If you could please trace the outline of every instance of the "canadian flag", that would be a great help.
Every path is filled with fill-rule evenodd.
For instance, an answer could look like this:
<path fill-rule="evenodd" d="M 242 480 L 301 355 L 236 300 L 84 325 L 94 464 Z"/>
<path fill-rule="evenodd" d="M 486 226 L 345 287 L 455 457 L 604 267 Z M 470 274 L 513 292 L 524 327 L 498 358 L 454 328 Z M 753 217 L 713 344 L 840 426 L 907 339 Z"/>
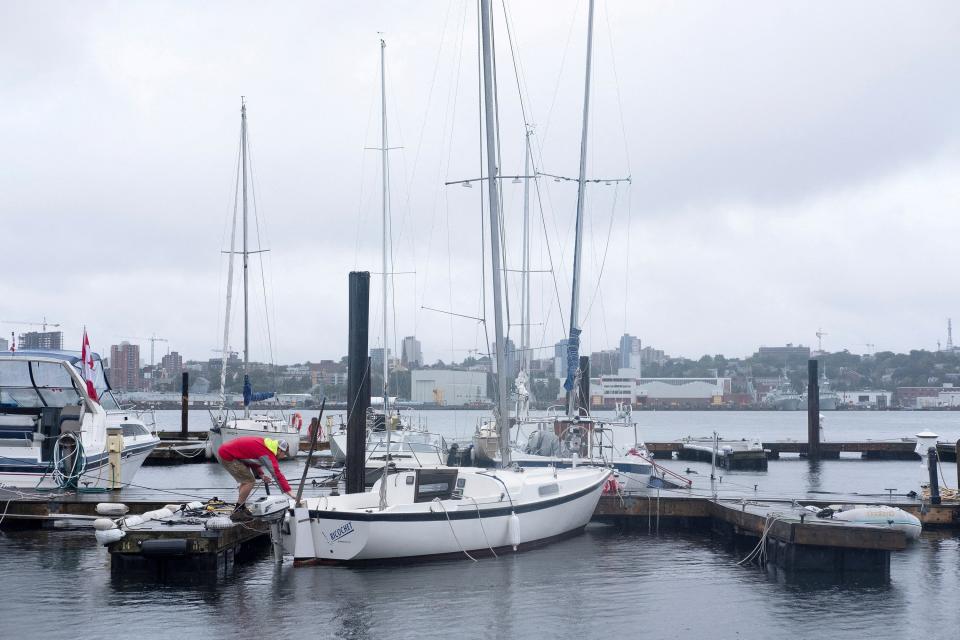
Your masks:
<path fill-rule="evenodd" d="M 87 393 L 93 401 L 98 402 L 98 398 L 94 384 L 95 374 L 93 357 L 88 336 L 84 327 L 81 356 L 82 362 L 82 376 L 86 384 Z"/>

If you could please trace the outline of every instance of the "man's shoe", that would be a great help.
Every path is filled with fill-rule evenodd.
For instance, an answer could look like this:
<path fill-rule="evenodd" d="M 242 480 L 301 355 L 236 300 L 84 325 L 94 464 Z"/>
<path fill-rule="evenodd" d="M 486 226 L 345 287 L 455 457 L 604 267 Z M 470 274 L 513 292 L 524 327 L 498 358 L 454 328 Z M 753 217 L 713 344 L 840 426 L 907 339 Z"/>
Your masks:
<path fill-rule="evenodd" d="M 249 520 L 253 517 L 251 513 L 244 504 L 241 504 L 236 507 L 230 516 L 231 520 L 236 522 Z"/>

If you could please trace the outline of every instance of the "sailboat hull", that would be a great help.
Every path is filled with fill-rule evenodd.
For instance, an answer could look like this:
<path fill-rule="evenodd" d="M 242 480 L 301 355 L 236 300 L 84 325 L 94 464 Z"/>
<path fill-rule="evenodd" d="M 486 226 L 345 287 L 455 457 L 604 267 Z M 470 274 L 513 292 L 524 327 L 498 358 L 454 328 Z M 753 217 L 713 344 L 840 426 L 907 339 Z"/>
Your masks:
<path fill-rule="evenodd" d="M 219 425 L 211 429 L 209 435 L 212 453 L 215 457 L 221 445 L 240 437 L 268 437 L 273 439 L 286 441 L 290 451 L 295 453 L 299 451 L 300 435 L 298 431 L 286 424 L 282 420 L 260 419 L 246 419 L 240 418 L 235 420 L 228 420 L 225 424 Z"/>
<path fill-rule="evenodd" d="M 367 495 L 371 509 L 336 510 L 337 498 L 321 498 L 314 505 L 320 508 L 297 507 L 287 515 L 282 535 L 285 550 L 297 562 L 330 562 L 345 563 L 384 560 L 423 559 L 467 552 L 488 553 L 493 549 L 528 546 L 579 531 L 588 523 L 595 509 L 609 470 L 580 469 L 567 472 L 581 476 L 572 483 L 578 486 L 553 497 L 526 502 L 514 498 L 513 507 L 506 498 L 469 498 L 439 500 L 380 511 L 376 508 L 376 490 Z M 552 473 L 542 475 L 545 484 L 557 484 L 548 481 Z M 389 477 L 391 485 L 397 477 L 403 482 L 404 474 Z"/>

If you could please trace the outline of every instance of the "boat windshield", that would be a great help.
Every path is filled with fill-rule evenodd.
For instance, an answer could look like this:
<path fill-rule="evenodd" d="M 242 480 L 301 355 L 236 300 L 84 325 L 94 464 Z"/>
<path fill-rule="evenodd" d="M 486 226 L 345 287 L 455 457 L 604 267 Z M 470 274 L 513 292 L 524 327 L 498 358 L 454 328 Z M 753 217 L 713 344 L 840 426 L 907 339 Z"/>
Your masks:
<path fill-rule="evenodd" d="M 25 408 L 62 407 L 78 404 L 81 400 L 81 395 L 74 383 L 73 379 L 61 363 L 25 360 L 0 360 L 0 407 L 21 407 Z"/>

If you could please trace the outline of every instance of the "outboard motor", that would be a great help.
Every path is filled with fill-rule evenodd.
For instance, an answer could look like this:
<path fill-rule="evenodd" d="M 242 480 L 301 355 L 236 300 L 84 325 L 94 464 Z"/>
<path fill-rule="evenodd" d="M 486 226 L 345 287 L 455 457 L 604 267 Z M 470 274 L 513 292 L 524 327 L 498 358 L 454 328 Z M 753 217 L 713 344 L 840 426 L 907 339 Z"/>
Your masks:
<path fill-rule="evenodd" d="M 461 464 L 459 447 L 457 443 L 453 443 L 449 448 L 446 462 L 447 466 L 460 466 Z"/>

